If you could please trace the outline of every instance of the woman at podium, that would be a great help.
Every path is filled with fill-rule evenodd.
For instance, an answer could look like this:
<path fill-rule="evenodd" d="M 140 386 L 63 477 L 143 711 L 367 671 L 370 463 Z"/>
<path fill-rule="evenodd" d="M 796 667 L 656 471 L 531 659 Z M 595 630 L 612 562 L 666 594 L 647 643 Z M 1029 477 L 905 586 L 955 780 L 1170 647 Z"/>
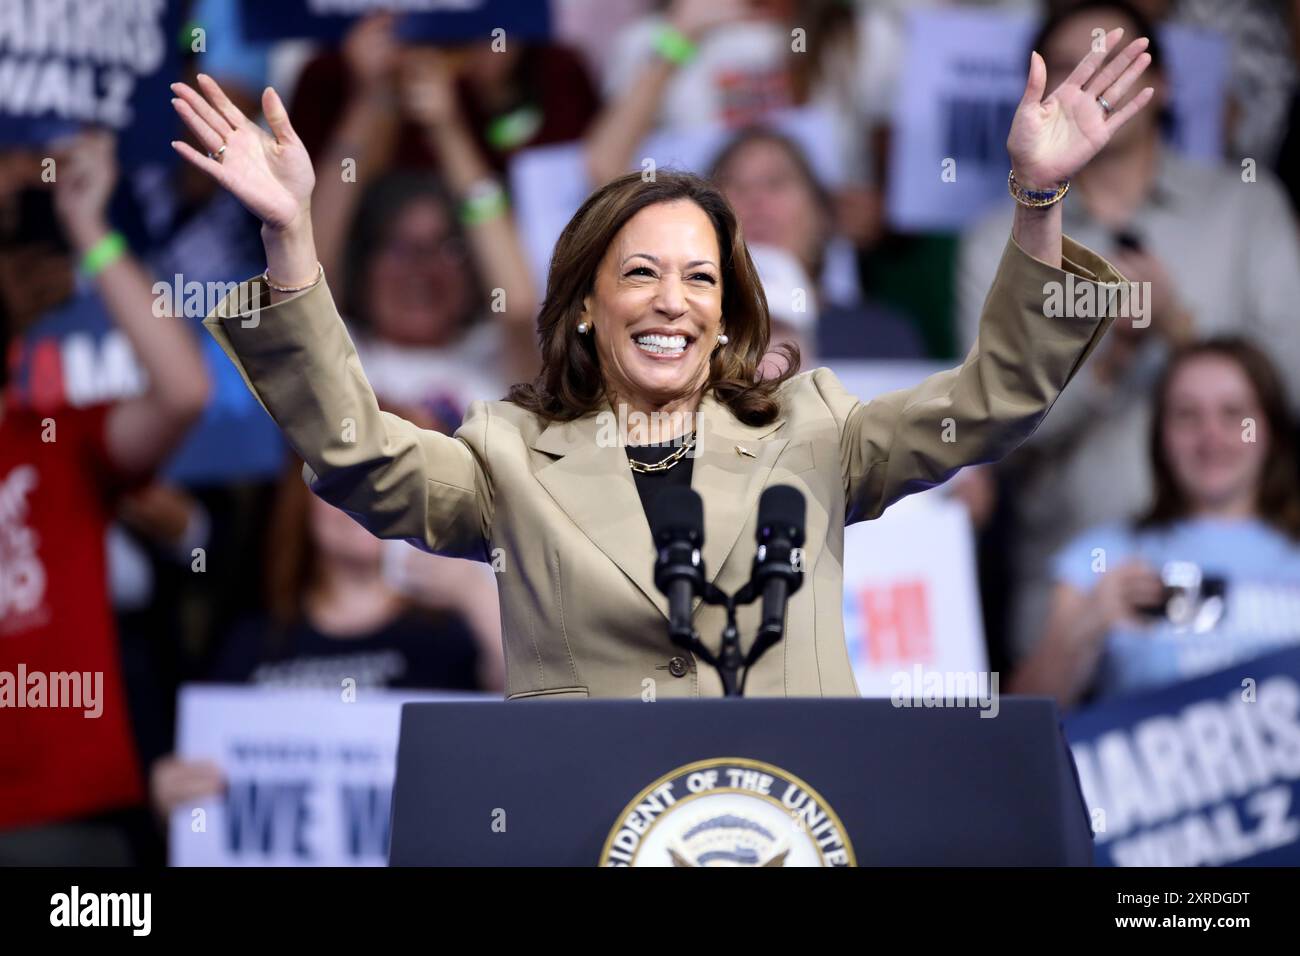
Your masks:
<path fill-rule="evenodd" d="M 497 573 L 510 698 L 718 696 L 720 679 L 667 639 L 667 603 L 653 582 L 654 551 L 644 504 L 667 485 L 689 485 L 704 500 L 704 566 L 715 585 L 731 593 L 749 579 L 757 502 L 765 486 L 792 484 L 808 501 L 803 586 L 788 603 L 785 640 L 760 660 L 746 681 L 750 696 L 856 695 L 841 622 L 843 526 L 875 517 L 900 497 L 945 481 L 964 465 L 1000 459 L 1029 435 L 1106 331 L 1109 317 L 1059 315 L 1047 306 L 1049 291 L 1122 281 L 1106 261 L 1062 235 L 1061 201 L 1074 174 L 1152 97 L 1133 88 L 1149 61 L 1142 38 L 1107 59 L 1123 33 L 1116 29 L 1049 95 L 1044 62 L 1035 52 L 1008 140 L 1017 217 L 984 308 L 978 342 L 960 366 L 865 404 L 848 393 L 827 368 L 799 374 L 796 355 L 779 378 L 762 380 L 756 372 L 770 342 L 767 304 L 732 210 L 714 187 L 696 176 L 661 171 L 649 182 L 636 173 L 611 181 L 588 198 L 558 239 L 537 324 L 543 369 L 533 382 L 515 386 L 504 401 L 476 403 L 454 436 L 428 431 L 379 409 L 319 265 L 311 230 L 312 164 L 273 89 L 262 95 L 269 134 L 238 110 L 209 77 L 174 86 L 176 109 L 208 154 L 174 143 L 184 158 L 211 175 L 262 220 L 268 269 L 229 297 L 204 321 L 306 464 L 304 476 L 317 495 L 352 515 L 379 537 L 408 539 L 434 553 L 489 562 Z M 704 605 L 695 612 L 696 629 L 715 648 L 724 611 Z M 758 612 L 752 605 L 739 615 L 741 634 L 752 633 Z"/>

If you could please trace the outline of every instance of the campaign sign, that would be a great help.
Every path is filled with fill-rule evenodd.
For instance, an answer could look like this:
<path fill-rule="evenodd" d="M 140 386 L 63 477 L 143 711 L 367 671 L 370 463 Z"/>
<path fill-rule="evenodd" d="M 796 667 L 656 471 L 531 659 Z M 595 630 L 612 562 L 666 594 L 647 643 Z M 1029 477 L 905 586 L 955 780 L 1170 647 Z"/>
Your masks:
<path fill-rule="evenodd" d="M 455 43 L 490 39 L 499 28 L 507 40 L 546 40 L 551 34 L 550 4 L 545 0 L 530 0 L 522 3 L 517 0 L 279 0 L 271 5 L 259 0 L 241 0 L 244 39 L 260 42 L 287 39 L 312 39 L 337 42 L 360 16 L 383 12 L 402 14 L 395 31 L 402 40 Z"/>
<path fill-rule="evenodd" d="M 902 230 L 959 230 L 979 218 L 992 204 L 1006 200 L 1009 163 L 1005 142 L 1028 76 L 1029 47 L 1039 23 L 1034 17 L 992 10 L 921 9 L 908 11 L 900 92 L 894 104 L 887 211 L 891 224 Z M 1170 93 L 1171 142 L 1182 154 L 1209 162 L 1220 161 L 1229 62 L 1227 43 L 1222 36 L 1184 26 L 1166 25 L 1159 30 Z"/>
<path fill-rule="evenodd" d="M 976 569 L 974 534 L 967 509 L 940 487 L 900 500 L 875 520 L 853 524 L 844 530 L 844 627 L 849 654 L 859 691 L 864 697 L 891 697 L 924 683 L 933 674 L 979 676 L 988 670 Z M 865 401 L 898 389 L 911 387 L 949 366 L 934 362 L 848 361 L 831 363 L 845 390 Z"/>
<path fill-rule="evenodd" d="M 1300 866 L 1300 648 L 1282 651 L 1147 694 L 1104 701 L 1065 720 L 1065 733 L 1071 744 L 1085 798 L 1092 817 L 1097 865 L 1138 866 L 1257 865 Z"/>
<path fill-rule="evenodd" d="M 933 490 L 904 499 L 889 508 L 880 518 L 846 527 L 844 550 L 844 627 L 849 654 L 860 693 L 867 697 L 891 697 L 898 691 L 922 684 L 932 674 L 986 674 L 987 667 L 974 554 L 974 537 L 966 506 L 947 498 L 942 491 Z"/>
<path fill-rule="evenodd" d="M 359 687 L 350 703 L 340 691 L 190 684 L 180 691 L 177 730 L 177 754 L 183 758 L 211 760 L 222 768 L 227 783 L 224 795 L 174 810 L 170 823 L 170 864 L 176 866 L 382 866 L 387 864 L 391 801 L 401 709 L 404 702 L 447 699 L 500 702 L 499 696 L 397 692 Z"/>
<path fill-rule="evenodd" d="M 170 153 L 165 132 L 172 124 L 167 85 L 178 77 L 182 0 L 59 0 L 0 0 L 0 144 L 41 146 L 89 124 L 121 132 L 129 128 L 155 131 L 153 136 L 119 137 L 119 153 L 124 164 L 134 166 L 151 156 Z"/>

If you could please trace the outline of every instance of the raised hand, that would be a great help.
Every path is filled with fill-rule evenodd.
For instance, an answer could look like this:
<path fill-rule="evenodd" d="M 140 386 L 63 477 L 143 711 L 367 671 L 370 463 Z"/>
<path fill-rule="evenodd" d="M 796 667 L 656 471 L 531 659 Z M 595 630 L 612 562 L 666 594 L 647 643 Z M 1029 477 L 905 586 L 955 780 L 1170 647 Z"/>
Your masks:
<path fill-rule="evenodd" d="M 213 177 L 271 230 L 285 231 L 310 222 L 310 198 L 316 180 L 309 154 L 291 127 L 286 109 L 275 91 L 268 87 L 262 95 L 262 110 L 271 130 L 269 134 L 248 118 L 231 101 L 212 78 L 200 73 L 197 80 L 202 93 L 181 82 L 170 86 L 176 97 L 171 103 L 206 152 L 207 156 L 182 141 L 172 141 L 172 146 L 185 159 Z"/>
<path fill-rule="evenodd" d="M 115 151 L 116 145 L 115 137 L 107 131 L 82 132 L 56 144 L 57 170 L 53 197 L 56 214 L 72 244 L 83 251 L 107 232 L 107 209 L 117 178 Z"/>
<path fill-rule="evenodd" d="M 395 35 L 396 16 L 388 13 L 379 13 L 360 19 L 349 31 L 343 41 L 341 51 L 348 69 L 360 92 L 365 93 L 384 88 L 392 78 L 399 59 L 401 46 Z"/>
<path fill-rule="evenodd" d="M 411 48 L 403 58 L 400 70 L 400 92 L 403 109 L 412 120 L 425 127 L 436 127 L 456 121 L 459 117 L 454 75 L 446 54 L 434 48 Z"/>
<path fill-rule="evenodd" d="M 1154 89 L 1147 87 L 1121 106 L 1124 96 L 1150 63 L 1146 37 L 1134 40 L 1102 69 L 1108 51 L 1120 42 L 1124 30 L 1117 28 L 1106 35 L 1103 49 L 1088 53 L 1071 74 L 1044 100 L 1047 75 L 1045 62 L 1037 52 L 1032 53 L 1026 90 L 1014 118 L 1007 143 L 1017 181 L 1031 189 L 1051 189 L 1072 176 L 1106 145 L 1115 132 L 1152 99 Z M 1111 107 L 1109 113 L 1101 99 Z"/>

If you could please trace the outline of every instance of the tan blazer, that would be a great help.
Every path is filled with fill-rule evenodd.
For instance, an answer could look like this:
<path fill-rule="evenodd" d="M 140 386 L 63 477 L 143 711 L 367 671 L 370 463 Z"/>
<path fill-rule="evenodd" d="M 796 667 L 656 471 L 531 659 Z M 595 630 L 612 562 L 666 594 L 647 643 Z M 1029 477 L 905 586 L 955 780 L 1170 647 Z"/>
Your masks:
<path fill-rule="evenodd" d="M 421 429 L 379 408 L 325 282 L 294 298 L 261 308 L 254 318 L 231 295 L 204 321 L 306 464 L 304 475 L 317 495 L 352 514 L 379 537 L 408 539 L 438 554 L 491 561 L 497 571 L 509 698 L 719 696 L 717 673 L 668 642 L 666 601 L 653 584 L 654 547 L 623 448 L 599 438 L 598 416 L 552 425 L 507 402 L 475 402 L 454 438 Z M 1065 273 L 1030 257 L 1010 241 L 985 306 L 978 343 L 960 367 L 863 404 L 825 368 L 798 375 L 783 386 L 781 417 L 767 426 L 746 426 L 710 397 L 701 407 L 692 484 L 705 503 L 705 568 L 718 587 L 734 592 L 750 576 L 758 496 L 768 484 L 792 484 L 807 498 L 806 581 L 789 603 L 785 640 L 761 658 L 747 684 L 751 696 L 856 696 L 842 625 L 844 525 L 876 517 L 896 499 L 945 481 L 962 466 L 1001 459 L 1031 433 L 1105 331 L 1109 319 L 1044 317 L 1044 283 L 1065 281 Z M 1121 281 L 1102 258 L 1067 239 L 1065 267 L 1083 280 Z M 701 638 L 716 650 L 725 615 L 720 608 L 699 605 L 694 613 Z M 745 649 L 757 625 L 757 604 L 738 615 Z M 262 302 L 263 283 L 252 279 L 242 302 Z"/>

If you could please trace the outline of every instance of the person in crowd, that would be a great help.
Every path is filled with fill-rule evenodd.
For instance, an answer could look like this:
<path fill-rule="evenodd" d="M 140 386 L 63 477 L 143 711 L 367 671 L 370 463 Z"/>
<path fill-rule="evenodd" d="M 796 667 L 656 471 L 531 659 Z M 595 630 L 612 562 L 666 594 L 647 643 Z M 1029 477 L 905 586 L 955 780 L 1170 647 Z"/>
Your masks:
<path fill-rule="evenodd" d="M 314 208 L 314 230 L 320 244 L 322 266 L 337 282 L 365 372 L 384 404 L 426 427 L 450 433 L 459 427 L 471 401 L 500 399 L 511 382 L 534 375 L 540 359 L 531 322 L 537 305 L 534 285 L 503 190 L 474 143 L 457 100 L 451 63 L 446 53 L 427 48 L 394 49 L 383 79 L 399 97 L 405 116 L 422 134 L 439 161 L 440 176 L 428 170 L 391 170 L 373 152 L 359 157 L 354 177 L 340 176 L 339 157 L 353 149 L 347 142 L 369 142 L 376 114 L 352 107 L 318 167 L 317 188 L 323 198 Z M 408 547 L 394 558 L 411 574 L 456 582 L 492 613 L 475 615 L 471 622 L 484 641 L 499 641 L 500 628 L 494 576 L 468 575 L 451 560 L 420 555 Z"/>
<path fill-rule="evenodd" d="M 889 52 L 897 33 L 890 15 L 829 0 L 672 0 L 655 13 L 630 23 L 616 38 L 604 81 L 606 104 L 586 135 L 586 162 L 593 186 L 603 183 L 635 166 L 634 152 L 645 136 L 657 129 L 691 132 L 720 127 L 739 129 L 771 119 L 777 113 L 795 107 L 811 107 L 829 122 L 827 146 L 842 177 L 830 206 L 836 230 L 862 249 L 878 240 L 884 224 L 880 185 L 885 127 L 893 93 Z"/>
<path fill-rule="evenodd" d="M 359 688 L 472 690 L 500 688 L 500 647 L 478 643 L 466 620 L 474 613 L 462 603 L 467 597 L 455 587 L 413 595 L 410 582 L 392 567 L 391 549 L 343 512 L 312 495 L 301 479 L 301 462 L 295 461 L 281 480 L 266 536 L 268 575 L 265 614 L 243 621 L 221 645 L 207 678 L 216 682 L 340 689 L 343 678 L 354 678 Z"/>
<path fill-rule="evenodd" d="M 155 312 L 152 279 L 109 222 L 107 210 L 117 177 L 113 136 L 88 131 L 50 150 L 56 176 L 47 185 L 40 154 L 10 151 L 0 158 L 0 215 L 6 248 L 0 275 L 0 334 L 9 339 L 59 321 L 93 298 L 124 334 L 148 380 L 143 395 L 113 403 L 76 408 L 62 400 L 45 368 L 18 368 L 0 393 L 0 671 L 29 678 L 16 692 L 29 695 L 43 684 L 53 694 L 52 674 L 71 673 L 79 677 L 78 694 L 22 708 L 6 708 L 0 724 L 0 864 L 129 864 L 139 856 L 133 810 L 143 803 L 144 787 L 126 704 L 117 634 L 108 596 L 104 533 L 124 492 L 145 482 L 182 438 L 207 403 L 208 379 L 193 332 L 172 316 Z M 52 194 L 52 224 L 31 217 Z M 15 354 L 10 341 L 0 341 L 1 355 Z"/>
<path fill-rule="evenodd" d="M 221 645 L 206 678 L 213 682 L 274 687 L 312 688 L 339 692 L 352 685 L 361 696 L 368 689 L 474 691 L 503 687 L 502 658 L 498 637 L 495 645 L 479 642 L 466 620 L 477 612 L 472 594 L 445 576 L 407 575 L 393 569 L 393 545 L 408 548 L 403 542 L 382 542 L 341 511 L 311 494 L 300 479 L 301 462 L 296 462 L 284 474 L 266 533 L 267 566 L 266 613 L 241 622 Z M 151 804 L 163 816 L 178 805 L 219 792 L 224 780 L 212 761 L 184 759 L 171 754 L 155 762 L 150 773 Z M 427 582 L 438 587 L 411 596 L 410 588 Z M 454 562 L 466 569 L 461 578 L 482 570 L 467 562 Z"/>
<path fill-rule="evenodd" d="M 818 311 L 816 352 L 827 358 L 920 358 L 925 354 L 919 335 L 906 320 L 885 307 L 861 300 L 859 293 L 836 295 L 827 265 L 834 237 L 833 197 L 820 182 L 801 147 L 790 138 L 770 128 L 755 126 L 741 131 L 724 146 L 712 164 L 710 174 L 736 212 L 748 241 L 774 246 L 792 255 L 805 275 L 823 277 L 821 282 L 802 286 Z"/>
<path fill-rule="evenodd" d="M 1013 677 L 1013 692 L 1054 695 L 1067 708 L 1088 698 L 1139 693 L 1220 669 L 1300 642 L 1300 476 L 1283 380 L 1262 349 L 1242 338 L 1220 337 L 1189 345 L 1175 353 L 1157 387 L 1149 449 L 1155 497 L 1137 521 L 1099 526 L 1081 533 L 1053 560 L 1053 600 L 1043 639 Z"/>
<path fill-rule="evenodd" d="M 1296 303 L 1300 301 L 1300 236 L 1283 192 L 1262 166 L 1254 181 L 1244 181 L 1240 167 L 1204 167 L 1182 158 L 1162 144 L 1160 112 L 1146 110 L 1076 175 L 1065 209 L 1065 229 L 1105 255 L 1135 287 L 1105 344 L 1091 357 L 1075 384 L 1052 409 L 1030 442 L 1004 464 L 1015 481 L 1012 620 L 1013 657 L 1025 654 L 1042 630 L 1050 597 L 1050 557 L 1082 529 L 1135 516 L 1152 494 L 1152 481 L 1143 447 L 1150 417 L 1153 380 L 1169 351 L 1195 338 L 1215 334 L 1241 334 L 1269 350 L 1282 368 L 1300 368 L 1300 325 L 1296 321 Z M 1168 83 L 1159 41 L 1140 12 L 1120 0 L 1085 0 L 1046 20 L 1033 44 L 1047 60 L 1050 84 L 1063 76 L 1078 53 L 1089 48 L 1095 28 L 1121 27 L 1149 36 L 1157 107 L 1168 103 Z M 959 269 L 960 319 L 966 346 L 973 344 L 984 285 L 995 271 L 999 256 L 996 237 L 1007 221 L 996 213 L 963 237 Z M 1300 409 L 1300 388 L 1291 382 L 1289 403 Z M 992 475 L 976 471 L 966 480 L 992 482 Z"/>
<path fill-rule="evenodd" d="M 314 209 L 314 229 L 325 270 L 340 287 L 347 317 L 360 332 L 362 361 L 380 396 L 406 406 L 423 406 L 450 429 L 457 427 L 470 400 L 499 398 L 511 381 L 534 374 L 538 359 L 531 323 L 536 306 L 535 286 L 501 185 L 481 158 L 462 119 L 446 54 L 422 48 L 399 51 L 393 81 L 406 115 L 421 131 L 440 160 L 441 176 L 426 170 L 392 170 L 382 157 L 358 154 L 349 143 L 371 139 L 365 128 L 375 114 L 350 112 L 316 169 L 321 201 Z M 356 158 L 355 177 L 341 174 L 349 153 Z"/>
<path fill-rule="evenodd" d="M 1227 110 L 1225 134 L 1226 156 L 1234 163 L 1250 157 L 1260 166 L 1279 169 L 1275 162 L 1286 127 L 1288 102 L 1300 83 L 1300 65 L 1296 62 L 1292 45 L 1292 31 L 1300 28 L 1293 22 L 1300 19 L 1300 9 L 1293 0 L 1142 0 L 1137 4 L 1150 19 L 1222 36 L 1227 43 Z"/>
<path fill-rule="evenodd" d="M 599 108 L 599 95 L 580 56 L 562 44 L 530 42 L 506 36 L 504 48 L 490 40 L 439 47 L 453 63 L 454 95 L 481 160 L 497 177 L 505 174 L 510 158 L 521 149 L 580 139 Z M 420 125 L 394 108 L 401 101 L 395 81 L 402 52 L 417 45 L 401 40 L 396 15 L 380 13 L 364 17 L 350 30 L 339 49 L 325 51 L 306 64 L 297 82 L 290 113 L 312 156 L 325 156 L 320 150 L 342 138 L 357 151 L 351 156 L 388 157 L 397 167 L 435 168 L 443 159 Z M 350 138 L 364 130 L 364 138 Z"/>
<path fill-rule="evenodd" d="M 771 333 L 768 355 L 758 368 L 761 377 L 779 379 L 789 366 L 786 344 L 797 349 L 801 362 L 815 362 L 818 313 L 816 298 L 810 293 L 811 281 L 796 258 L 783 249 L 760 243 L 749 243 L 748 248 L 764 292 L 771 324 Z"/>

